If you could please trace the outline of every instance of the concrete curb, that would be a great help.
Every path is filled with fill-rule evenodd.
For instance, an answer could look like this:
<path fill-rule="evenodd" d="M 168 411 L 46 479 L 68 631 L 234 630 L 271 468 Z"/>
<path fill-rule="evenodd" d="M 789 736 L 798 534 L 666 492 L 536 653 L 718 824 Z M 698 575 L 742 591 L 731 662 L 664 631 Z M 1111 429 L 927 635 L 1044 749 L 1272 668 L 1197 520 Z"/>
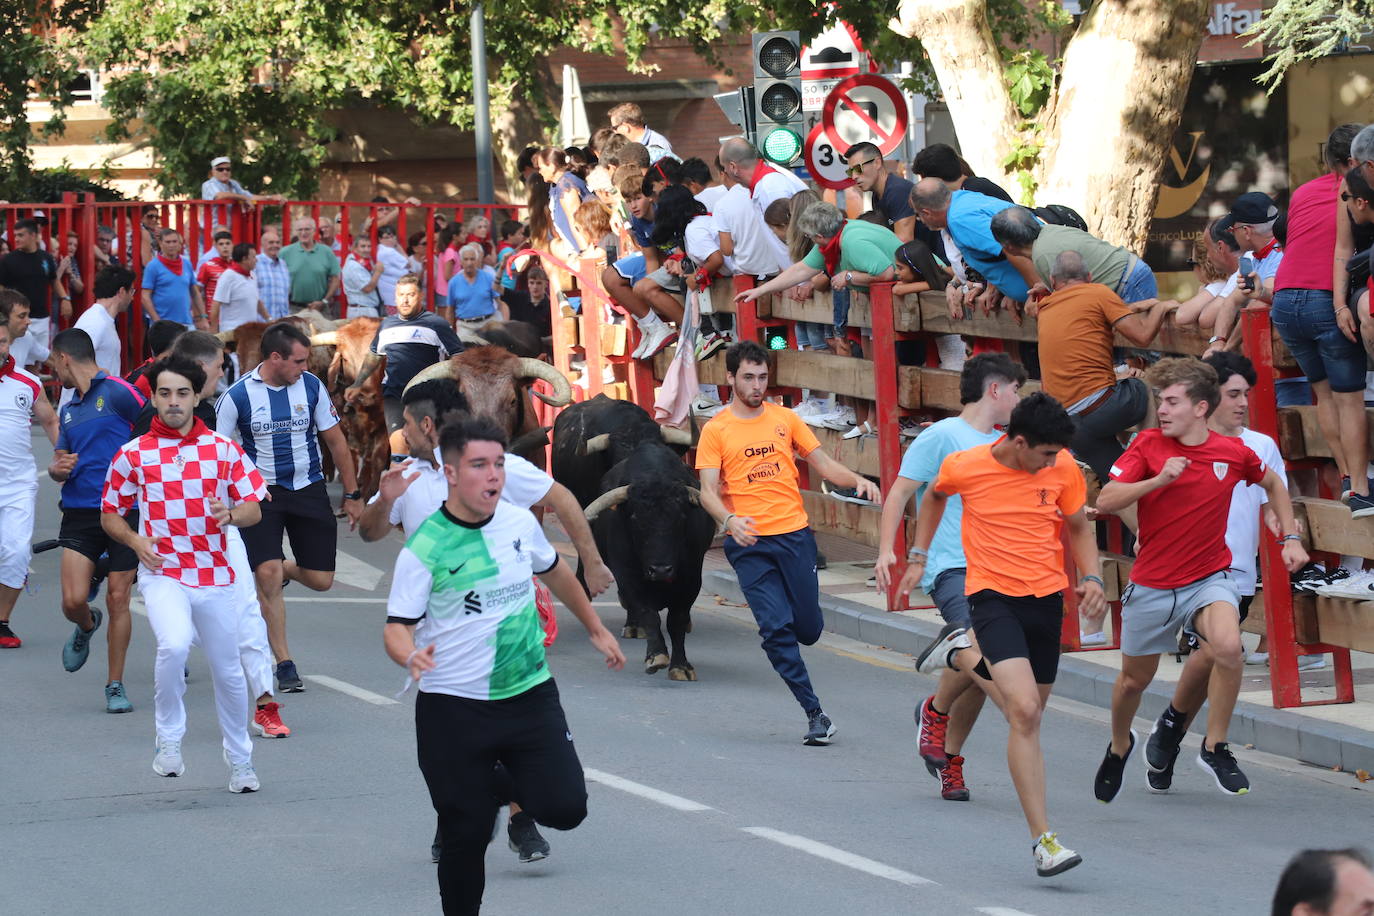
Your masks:
<path fill-rule="evenodd" d="M 1374 773 L 1374 733 L 1346 725 L 1310 719 L 1292 712 L 1243 701 L 1237 704 L 1229 734 L 1235 744 L 1252 745 L 1265 752 L 1324 767 L 1352 772 L 1361 769 Z M 938 628 L 933 624 L 880 612 L 854 601 L 822 592 L 820 601 L 828 632 L 916 656 L 935 635 Z M 1109 710 L 1116 672 L 1064 654 L 1053 694 Z M 746 603 L 732 570 L 707 570 L 703 578 L 704 589 L 735 603 Z M 1158 709 L 1172 697 L 1169 685 L 1157 682 L 1149 688 L 1141 709 Z"/>

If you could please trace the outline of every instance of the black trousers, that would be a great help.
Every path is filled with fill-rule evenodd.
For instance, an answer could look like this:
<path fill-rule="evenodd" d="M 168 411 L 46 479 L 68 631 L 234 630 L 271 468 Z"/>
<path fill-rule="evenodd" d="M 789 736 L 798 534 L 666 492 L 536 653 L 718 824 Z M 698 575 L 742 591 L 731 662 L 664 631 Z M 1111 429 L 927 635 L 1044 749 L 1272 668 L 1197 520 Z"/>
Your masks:
<path fill-rule="evenodd" d="M 566 831 L 578 826 L 587 815 L 587 796 L 583 773 L 561 705 L 556 683 L 552 679 L 513 698 L 490 702 L 442 694 L 421 692 L 415 705 L 418 758 L 439 822 L 442 843 L 437 875 L 445 916 L 472 916 L 479 913 L 485 882 L 484 859 L 499 806 L 513 798 L 539 825 Z M 494 767 L 499 761 L 510 778 L 507 786 Z"/>

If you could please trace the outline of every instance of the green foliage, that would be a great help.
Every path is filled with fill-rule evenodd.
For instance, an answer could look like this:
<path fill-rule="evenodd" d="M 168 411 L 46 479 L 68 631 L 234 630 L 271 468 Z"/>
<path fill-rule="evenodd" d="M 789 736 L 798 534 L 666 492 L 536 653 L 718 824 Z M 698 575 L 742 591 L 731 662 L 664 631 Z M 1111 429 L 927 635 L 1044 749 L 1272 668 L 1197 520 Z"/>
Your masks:
<path fill-rule="evenodd" d="M 6 199 L 25 202 L 59 203 L 65 192 L 92 193 L 98 201 L 116 201 L 126 199 L 124 195 L 107 185 L 65 168 L 29 171 L 24 181 L 12 181 L 7 186 Z"/>
<path fill-rule="evenodd" d="M 1016 176 L 1021 189 L 1021 202 L 1028 206 L 1033 206 L 1038 185 L 1034 172 L 1043 148 L 1043 141 L 1041 137 L 1042 126 L 1025 120 L 1018 126 L 1016 138 L 1010 152 L 1001 164 L 1008 173 Z"/>
<path fill-rule="evenodd" d="M 1272 92 L 1277 88 L 1288 69 L 1298 63 L 1345 51 L 1351 44 L 1369 44 L 1369 34 L 1374 31 L 1374 0 L 1276 0 L 1260 21 L 1244 34 L 1252 38 L 1251 44 L 1262 41 L 1268 53 L 1266 57 L 1269 67 L 1258 79 Z"/>
<path fill-rule="evenodd" d="M 51 36 L 65 30 L 81 30 L 98 10 L 100 0 L 66 0 L 57 4 L 46 0 L 7 0 L 0 18 L 0 196 L 17 200 L 30 178 L 32 166 L 30 147 L 34 139 L 34 126 L 28 119 L 26 104 L 31 96 L 49 102 L 52 114 L 39 130 L 44 135 L 60 133 L 64 122 L 64 108 L 72 102 L 68 86 L 79 75 L 74 60 Z"/>
<path fill-rule="evenodd" d="M 1049 100 L 1054 85 L 1055 73 L 1044 53 L 1038 50 L 1023 49 L 1011 55 L 1006 67 L 1006 77 L 1012 102 L 1023 117 L 1029 118 L 1039 112 Z"/>

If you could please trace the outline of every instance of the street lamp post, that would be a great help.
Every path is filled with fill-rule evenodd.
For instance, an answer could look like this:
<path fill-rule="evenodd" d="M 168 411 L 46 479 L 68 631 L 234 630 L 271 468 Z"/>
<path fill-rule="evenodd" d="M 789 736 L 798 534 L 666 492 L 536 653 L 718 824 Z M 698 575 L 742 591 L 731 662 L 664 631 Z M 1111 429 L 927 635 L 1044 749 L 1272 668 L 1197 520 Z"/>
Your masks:
<path fill-rule="evenodd" d="M 494 202 L 493 164 L 488 83 L 485 48 L 484 7 L 479 1 L 471 12 L 471 43 L 474 113 L 474 128 L 476 152 L 478 199 L 480 203 L 489 204 Z"/>

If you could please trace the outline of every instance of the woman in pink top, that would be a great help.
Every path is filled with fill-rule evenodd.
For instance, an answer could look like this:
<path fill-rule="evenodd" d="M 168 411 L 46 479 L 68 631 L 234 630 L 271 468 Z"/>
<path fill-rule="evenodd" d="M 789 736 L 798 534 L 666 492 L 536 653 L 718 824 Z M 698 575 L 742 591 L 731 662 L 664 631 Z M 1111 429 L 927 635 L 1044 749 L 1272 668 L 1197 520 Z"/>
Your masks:
<path fill-rule="evenodd" d="M 1274 326 L 1308 378 L 1316 398 L 1319 424 L 1343 476 L 1342 500 L 1357 503 L 1359 508 L 1372 508 L 1366 474 L 1368 459 L 1367 419 L 1365 410 L 1366 356 L 1358 321 L 1346 302 L 1346 263 L 1353 251 L 1353 237 L 1349 217 L 1340 200 L 1345 187 L 1342 176 L 1350 166 L 1350 146 L 1361 125 L 1345 124 L 1333 130 L 1325 146 L 1327 173 L 1297 188 L 1290 199 L 1284 256 L 1275 276 L 1271 316 Z"/>

